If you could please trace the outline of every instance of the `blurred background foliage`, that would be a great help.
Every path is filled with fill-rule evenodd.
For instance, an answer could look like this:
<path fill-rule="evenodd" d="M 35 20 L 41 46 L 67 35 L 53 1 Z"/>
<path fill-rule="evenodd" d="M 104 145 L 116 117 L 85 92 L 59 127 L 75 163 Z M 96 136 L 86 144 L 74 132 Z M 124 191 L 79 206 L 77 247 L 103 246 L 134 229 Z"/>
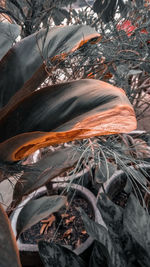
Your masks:
<path fill-rule="evenodd" d="M 107 0 L 103 1 L 99 0 L 94 1 L 86 0 L 79 1 L 73 0 L 59 0 L 55 1 L 39 0 L 20 0 L 2 0 L 0 10 L 2 20 L 7 17 L 12 23 L 16 23 L 21 26 L 21 38 L 28 36 L 43 27 L 50 27 L 57 25 L 87 24 L 95 28 L 101 35 L 101 39 L 98 44 L 86 45 L 79 50 L 70 55 L 62 61 L 58 61 L 53 67 L 53 62 L 47 61 L 47 69 L 52 69 L 44 84 L 55 84 L 63 81 L 67 81 L 84 78 L 94 78 L 106 81 L 124 89 L 131 102 L 134 106 L 137 117 L 140 120 L 149 108 L 150 78 L 149 79 L 150 62 L 149 58 L 150 52 L 150 6 L 149 1 L 139 0 L 140 1 Z"/>

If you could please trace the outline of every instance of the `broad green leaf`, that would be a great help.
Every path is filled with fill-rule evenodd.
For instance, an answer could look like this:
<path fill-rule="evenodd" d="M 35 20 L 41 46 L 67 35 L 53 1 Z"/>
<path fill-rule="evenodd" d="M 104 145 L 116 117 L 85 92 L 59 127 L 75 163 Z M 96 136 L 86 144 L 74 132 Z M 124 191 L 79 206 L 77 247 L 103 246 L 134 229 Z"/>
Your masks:
<path fill-rule="evenodd" d="M 6 214 L 1 205 L 0 206 L 0 266 L 3 267 L 9 267 L 7 266 L 16 267 L 21 267 L 21 265 L 19 257 L 19 253 L 16 242 L 15 237 L 11 228 L 10 222 Z"/>
<path fill-rule="evenodd" d="M 15 41 L 15 40 L 19 35 L 21 31 L 21 27 L 19 25 L 15 24 L 8 23 L 4 22 L 0 22 L 0 61 L 2 58 L 13 45 Z"/>
<path fill-rule="evenodd" d="M 137 259 L 139 258 L 140 262 L 144 261 L 142 266 L 149 266 L 150 258 L 150 216 L 144 209 L 140 204 L 138 199 L 132 194 L 131 194 L 126 207 L 124 211 L 123 219 L 124 221 L 124 226 L 127 230 L 127 231 L 133 238 L 139 246 L 143 248 L 144 253 L 141 252 L 141 256 L 139 253 Z"/>
<path fill-rule="evenodd" d="M 7 161 L 16 161 L 25 157 L 42 147 L 74 140 L 87 138 L 95 136 L 129 132 L 136 128 L 136 120 L 134 111 L 123 90 L 101 81 L 97 80 L 85 79 L 86 80 L 81 80 L 50 86 L 34 92 L 24 98 L 10 109 L 5 117 L 0 120 L 0 130 L 1 134 L 0 139 L 0 159 Z"/>
<path fill-rule="evenodd" d="M 58 244 L 52 243 L 54 242 L 39 241 L 38 245 L 39 249 L 39 253 L 45 267 L 54 267 L 58 266 L 63 267 L 86 267 L 86 265 L 82 259 L 73 252 L 65 247 L 61 246 Z"/>
<path fill-rule="evenodd" d="M 33 170 L 25 172 L 17 182 L 14 189 L 13 200 L 19 202 L 22 198 L 22 196 L 26 195 L 32 192 L 42 186 L 47 182 L 59 175 L 71 167 L 75 165 L 75 164 L 78 160 L 80 156 L 80 154 L 77 149 L 76 147 L 76 149 L 72 147 L 68 147 L 68 148 L 63 149 L 52 152 L 47 153 L 41 160 L 34 164 L 32 164 L 32 168 Z"/>
<path fill-rule="evenodd" d="M 65 196 L 59 196 L 55 195 L 53 196 L 48 196 L 40 197 L 39 199 L 31 200 L 24 206 L 19 214 L 17 222 L 17 237 L 24 231 L 30 227 L 54 212 L 56 212 L 66 203 L 67 199 Z"/>
<path fill-rule="evenodd" d="M 86 230 L 89 235 L 96 240 L 105 247 L 105 254 L 107 250 L 107 255 L 108 253 L 107 261 L 108 267 L 126 267 L 126 263 L 123 258 L 121 258 L 117 250 L 115 243 L 113 243 L 113 242 L 109 234 L 109 233 L 105 227 L 95 222 L 90 219 L 89 218 L 82 209 L 80 209 L 81 213 L 84 223 Z"/>
<path fill-rule="evenodd" d="M 79 48 L 85 43 L 89 41 L 94 38 L 98 38 L 100 36 L 94 29 L 89 26 L 85 25 L 71 25 L 73 26 L 55 27 L 48 29 L 43 29 L 38 32 L 27 37 L 23 39 L 19 42 L 12 48 L 8 52 L 3 58 L 0 63 L 0 107 L 5 106 L 13 95 L 17 92 L 19 93 L 13 98 L 9 104 L 15 103 L 31 91 L 34 91 L 45 79 L 48 75 L 48 71 L 46 71 L 46 67 L 45 62 L 49 61 L 50 60 L 54 60 L 58 58 L 63 59 L 67 54 L 72 52 Z M 20 92 L 17 91 L 22 88 Z M 51 67 L 50 61 L 49 63 Z"/>

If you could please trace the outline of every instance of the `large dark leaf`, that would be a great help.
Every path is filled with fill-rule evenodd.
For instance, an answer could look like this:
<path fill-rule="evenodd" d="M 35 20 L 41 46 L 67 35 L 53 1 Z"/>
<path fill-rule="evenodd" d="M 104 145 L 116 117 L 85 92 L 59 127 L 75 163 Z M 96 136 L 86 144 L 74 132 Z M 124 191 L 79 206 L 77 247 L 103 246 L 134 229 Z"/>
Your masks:
<path fill-rule="evenodd" d="M 67 147 L 69 148 L 62 149 L 54 152 L 50 152 L 45 155 L 40 161 L 32 165 L 32 169 L 34 169 L 30 172 L 28 171 L 23 174 L 16 184 L 14 190 L 13 200 L 16 201 L 20 201 L 23 195 L 29 194 L 30 193 L 42 186 L 47 182 L 59 175 L 71 167 L 73 167 L 78 160 L 81 154 L 78 151 L 76 147 L 76 149 L 72 147 Z"/>
<path fill-rule="evenodd" d="M 124 228 L 123 221 L 123 208 L 122 208 L 115 204 L 107 197 L 103 194 L 101 194 L 101 199 L 99 199 L 98 203 L 98 207 L 102 216 L 103 219 L 106 224 L 107 227 L 113 242 L 115 245 L 120 258 L 123 258 L 126 263 L 126 265 L 133 260 L 133 255 L 131 255 L 133 252 L 133 245 L 131 241 L 129 236 Z"/>
<path fill-rule="evenodd" d="M 142 266 L 149 266 L 150 258 L 150 216 L 139 203 L 139 202 L 136 197 L 132 194 L 129 199 L 126 207 L 124 213 L 124 226 L 127 230 L 129 234 L 133 237 L 136 242 L 142 249 L 138 254 L 137 258 L 142 264 Z"/>
<path fill-rule="evenodd" d="M 98 202 L 98 207 L 105 222 L 109 230 L 112 234 L 120 234 L 122 230 L 123 214 L 123 209 L 120 207 L 116 205 L 110 200 L 109 199 L 109 198 L 105 196 L 107 195 L 101 194 L 101 197 Z"/>
<path fill-rule="evenodd" d="M 9 267 L 7 266 L 16 267 L 21 267 L 21 265 L 19 257 L 19 253 L 14 235 L 12 231 L 10 223 L 8 218 L 6 214 L 1 205 L 0 206 L 0 266 L 3 267 Z"/>
<path fill-rule="evenodd" d="M 17 38 L 21 31 L 21 26 L 20 28 L 17 24 L 13 24 L 0 22 L 0 61 L 2 58 L 13 45 L 14 42 L 16 38 Z"/>
<path fill-rule="evenodd" d="M 108 255 L 107 257 L 107 261 L 108 267 L 125 267 L 127 266 L 125 261 L 124 258 L 120 257 L 120 256 L 117 250 L 115 243 L 113 243 L 113 242 L 109 234 L 109 233 L 105 227 L 93 221 L 86 215 L 84 211 L 80 209 L 81 213 L 84 223 L 87 233 L 100 243 L 104 249 L 103 253 Z"/>
<path fill-rule="evenodd" d="M 96 241 L 95 240 L 94 244 L 90 259 L 89 266 L 90 267 L 108 267 L 107 261 L 107 257 L 109 257 L 107 249 L 100 243 Z"/>
<path fill-rule="evenodd" d="M 134 111 L 123 90 L 101 81 L 88 79 L 85 79 L 52 86 L 36 91 L 24 98 L 18 103 L 12 107 L 4 118 L 0 120 L 0 130 L 1 134 L 0 139 L 1 142 L 0 147 L 0 160 L 17 161 L 30 154 L 39 148 L 54 144 L 61 143 L 77 139 L 88 138 L 94 136 L 119 133 L 128 132 L 136 128 L 136 120 Z"/>
<path fill-rule="evenodd" d="M 47 197 L 49 196 L 40 197 L 39 199 L 31 200 L 24 206 L 19 214 L 17 222 L 17 237 L 24 231 L 29 228 L 33 225 L 40 221 L 42 219 L 46 218 L 46 217 L 54 212 L 56 212 L 66 203 L 67 199 L 65 196 L 59 196 L 56 195 Z"/>
<path fill-rule="evenodd" d="M 41 241 L 38 243 L 39 249 L 39 253 L 41 258 L 43 262 L 45 267 L 70 267 L 86 267 L 86 265 L 81 258 L 74 253 L 70 250 L 64 247 L 57 244 L 51 242 L 51 243 L 45 241 Z"/>
<path fill-rule="evenodd" d="M 3 58 L 0 63 L 0 106 L 2 107 L 7 104 L 9 100 L 18 90 L 22 88 L 22 91 L 17 94 L 13 100 L 9 103 L 14 103 L 27 93 L 36 89 L 44 80 L 48 75 L 46 68 L 45 62 L 49 59 L 53 59 L 57 56 L 64 57 L 69 53 L 74 51 L 88 41 L 92 39 L 100 36 L 94 29 L 89 26 L 83 25 L 74 25 L 70 26 L 60 27 L 55 27 L 48 30 L 47 29 L 43 29 L 38 32 L 27 37 L 22 40 L 9 50 L 7 54 Z"/>

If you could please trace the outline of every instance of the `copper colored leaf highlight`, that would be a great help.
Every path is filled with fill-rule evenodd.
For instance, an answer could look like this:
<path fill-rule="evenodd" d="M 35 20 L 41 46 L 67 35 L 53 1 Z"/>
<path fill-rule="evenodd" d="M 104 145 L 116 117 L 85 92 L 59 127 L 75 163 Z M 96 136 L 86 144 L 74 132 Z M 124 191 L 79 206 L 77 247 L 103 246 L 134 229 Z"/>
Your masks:
<path fill-rule="evenodd" d="M 56 85 L 47 87 L 32 93 L 13 106 L 4 118 L 0 120 L 1 143 L 0 146 L 0 159 L 8 161 L 15 161 L 20 160 L 42 147 L 70 141 L 74 140 L 87 138 L 95 136 L 130 132 L 136 128 L 136 120 L 134 111 L 124 91 L 120 88 L 115 87 L 107 83 L 97 80 L 85 79 Z"/>

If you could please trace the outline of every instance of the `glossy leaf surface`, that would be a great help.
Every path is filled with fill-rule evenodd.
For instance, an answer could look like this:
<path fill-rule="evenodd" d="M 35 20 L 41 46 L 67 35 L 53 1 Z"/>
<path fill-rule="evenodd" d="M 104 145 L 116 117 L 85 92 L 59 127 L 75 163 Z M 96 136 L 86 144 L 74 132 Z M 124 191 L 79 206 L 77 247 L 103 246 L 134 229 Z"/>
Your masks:
<path fill-rule="evenodd" d="M 0 130 L 1 134 L 0 139 L 0 159 L 11 161 L 17 161 L 32 153 L 39 148 L 51 145 L 95 136 L 130 132 L 136 128 L 136 120 L 134 111 L 123 90 L 101 81 L 97 80 L 85 79 L 56 85 L 47 87 L 32 93 L 28 96 L 24 98 L 10 109 L 3 119 L 0 120 Z"/>
<path fill-rule="evenodd" d="M 66 202 L 67 200 L 67 198 L 63 196 L 56 196 L 45 196 L 38 198 L 40 199 L 31 200 L 24 206 L 19 214 L 17 222 L 17 237 L 24 231 L 30 227 L 54 212 L 58 211 Z"/>
<path fill-rule="evenodd" d="M 11 227 L 10 222 L 4 210 L 0 204 L 0 266 L 3 267 L 9 267 L 7 266 L 16 267 L 21 267 L 21 265 L 19 257 L 19 253 L 16 242 L 15 237 L 12 231 Z"/>

